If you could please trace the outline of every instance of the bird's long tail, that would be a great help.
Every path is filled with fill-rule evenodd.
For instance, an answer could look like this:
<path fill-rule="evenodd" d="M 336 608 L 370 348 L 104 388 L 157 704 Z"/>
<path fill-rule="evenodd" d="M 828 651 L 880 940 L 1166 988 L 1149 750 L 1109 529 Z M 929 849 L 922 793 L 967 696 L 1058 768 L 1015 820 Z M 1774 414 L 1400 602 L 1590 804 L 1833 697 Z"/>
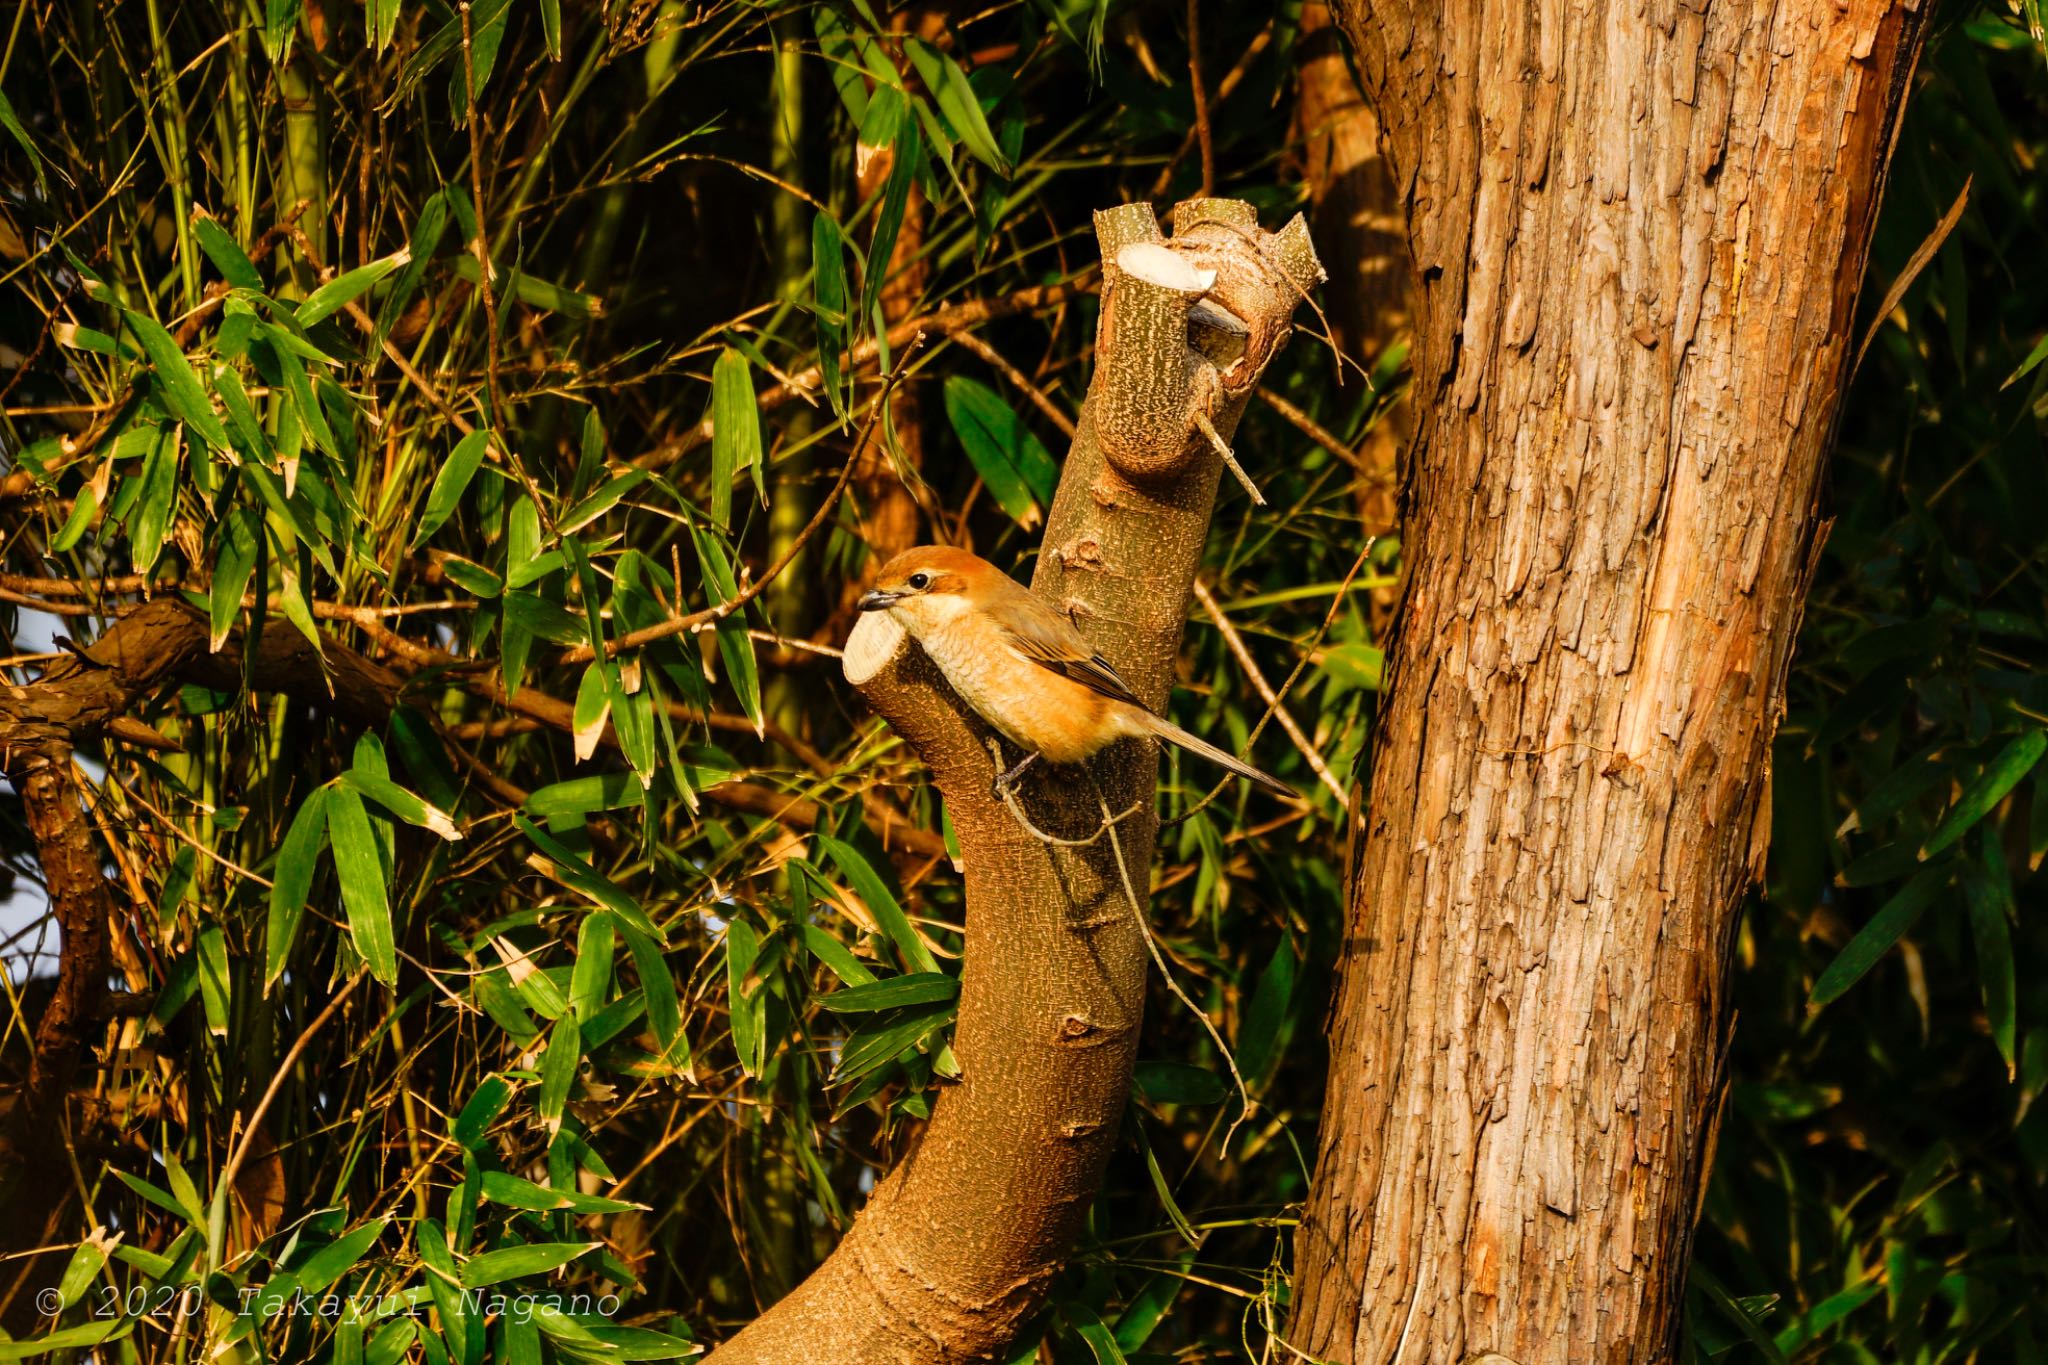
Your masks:
<path fill-rule="evenodd" d="M 1161 718 L 1133 707 L 1131 711 L 1142 718 L 1141 722 L 1153 735 L 1221 766 L 1233 773 L 1283 796 L 1298 799 L 1299 794 L 1282 782 L 1251 765 Z"/>

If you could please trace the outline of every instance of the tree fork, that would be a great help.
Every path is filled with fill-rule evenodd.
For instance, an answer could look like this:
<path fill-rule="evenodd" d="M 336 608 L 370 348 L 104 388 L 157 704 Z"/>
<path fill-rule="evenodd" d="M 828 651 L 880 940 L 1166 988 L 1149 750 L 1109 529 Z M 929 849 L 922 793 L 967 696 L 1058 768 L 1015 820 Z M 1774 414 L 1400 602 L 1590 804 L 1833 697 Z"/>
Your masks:
<path fill-rule="evenodd" d="M 1853 347 L 1853 313 L 1889 154 L 1926 23 L 1922 6 L 1890 0 L 1617 8 L 1581 23 L 1556 5 L 1355 0 L 1340 6 L 1405 204 L 1416 293 L 1415 434 L 1406 500 L 1409 596 L 1388 655 L 1389 694 L 1375 739 L 1366 835 L 1353 878 L 1316 1175 L 1296 1245 L 1295 1347 L 1335 1362 L 1637 1362 L 1671 1357 L 1727 1037 L 1729 952 L 1741 902 L 1768 845 L 1768 762 L 1799 613 L 1819 546 L 1818 485 Z"/>
<path fill-rule="evenodd" d="M 990 733 L 881 613 L 862 617 L 848 643 L 846 675 L 925 761 L 947 802 L 966 865 L 966 949 L 954 1050 L 965 1074 L 940 1096 L 927 1129 L 877 1190 L 834 1254 L 800 1286 L 713 1355 L 720 1365 L 766 1362 L 965 1362 L 1002 1350 L 1041 1303 L 1091 1204 L 1115 1140 L 1137 1047 L 1148 957 L 1108 840 L 1057 849 L 1027 833 L 991 794 Z M 1293 309 L 1322 275 L 1299 218 L 1278 234 L 1259 231 L 1250 206 L 1212 199 L 1176 215 L 1176 236 L 1163 240 L 1149 205 L 1128 205 L 1096 215 L 1105 273 L 1095 372 L 1049 519 L 1032 587 L 1061 606 L 1149 704 L 1164 706 L 1223 464 L 1196 418 L 1230 435 L 1266 363 L 1288 337 Z M 1155 838 L 1156 745 L 1131 741 L 1098 756 L 1091 770 L 1110 809 L 1142 808 L 1117 830 L 1134 886 L 1144 887 Z M 1086 837 L 1102 823 L 1094 785 L 1045 775 L 1042 764 L 1019 784 L 1033 824 L 1059 837 Z"/>

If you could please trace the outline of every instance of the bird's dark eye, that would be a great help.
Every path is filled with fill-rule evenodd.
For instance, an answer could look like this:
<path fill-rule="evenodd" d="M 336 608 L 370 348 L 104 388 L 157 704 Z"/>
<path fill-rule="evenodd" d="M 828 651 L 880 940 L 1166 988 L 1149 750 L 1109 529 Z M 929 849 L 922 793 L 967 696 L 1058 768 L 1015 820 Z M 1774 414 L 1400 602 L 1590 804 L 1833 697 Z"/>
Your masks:
<path fill-rule="evenodd" d="M 907 583 L 912 589 L 921 591 L 929 587 L 931 580 L 930 574 L 919 572 L 909 576 Z"/>

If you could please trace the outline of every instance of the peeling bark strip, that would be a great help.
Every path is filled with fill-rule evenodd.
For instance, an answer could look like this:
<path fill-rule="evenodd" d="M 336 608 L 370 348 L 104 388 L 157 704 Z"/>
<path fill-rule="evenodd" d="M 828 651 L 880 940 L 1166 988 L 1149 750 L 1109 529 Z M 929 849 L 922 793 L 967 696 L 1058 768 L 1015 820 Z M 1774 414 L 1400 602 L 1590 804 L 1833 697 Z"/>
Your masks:
<path fill-rule="evenodd" d="M 1125 1101 L 1141 1023 L 1147 956 L 1107 840 L 1073 849 L 1041 845 L 991 798 L 990 730 L 959 701 L 928 662 L 874 613 L 863 617 L 848 643 L 847 676 L 925 761 L 945 797 L 963 851 L 968 908 L 960 1014 L 952 1042 L 965 1076 L 941 1096 L 922 1138 L 882 1183 L 834 1255 L 803 1284 L 713 1355 L 719 1365 L 976 1361 L 1002 1349 L 1041 1302 L 1096 1193 Z M 1321 273 L 1299 217 L 1277 234 L 1260 231 L 1249 204 L 1201 199 L 1176 210 L 1174 238 L 1164 240 L 1149 205 L 1132 204 L 1096 215 L 1105 273 L 1097 368 L 1052 508 L 1033 588 L 1062 607 L 1150 706 L 1164 705 L 1223 462 L 1201 424 L 1229 439 L 1267 361 L 1288 338 L 1291 312 Z M 1155 834 L 1156 745 L 1131 742 L 1110 748 L 1091 765 L 1112 809 L 1145 808 L 1118 827 L 1133 885 L 1145 887 Z M 1101 824 L 1093 788 L 1036 777 L 1021 784 L 1033 823 L 1059 837 L 1086 837 Z"/>
<path fill-rule="evenodd" d="M 1406 201 L 1417 284 L 1416 433 L 1408 511 L 1411 594 L 1396 642 L 1331 1036 L 1332 1075 L 1315 1180 L 1298 1244 L 1297 1347 L 1334 1362 L 1455 1362 L 1493 1350 L 1524 1365 L 1669 1358 L 1727 1019 L 1727 951 L 1739 903 L 1767 844 L 1769 746 L 1817 541 L 1816 489 L 1854 339 L 1850 327 L 1886 162 L 1927 16 L 1897 0 L 1611 6 L 1352 0 L 1341 8 Z"/>

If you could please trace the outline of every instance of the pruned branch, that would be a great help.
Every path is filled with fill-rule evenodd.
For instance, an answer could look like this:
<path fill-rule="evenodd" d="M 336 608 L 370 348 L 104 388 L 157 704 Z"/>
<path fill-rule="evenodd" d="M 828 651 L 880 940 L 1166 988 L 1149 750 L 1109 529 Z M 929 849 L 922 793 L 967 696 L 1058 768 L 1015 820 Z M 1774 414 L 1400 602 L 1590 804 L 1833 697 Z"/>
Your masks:
<path fill-rule="evenodd" d="M 953 1047 L 965 1074 L 941 1095 L 918 1145 L 880 1185 L 832 1258 L 714 1356 L 721 1365 L 761 1362 L 967 1361 L 999 1351 L 1041 1302 L 1095 1196 L 1125 1103 L 1144 1007 L 1147 948 L 1131 903 L 1155 848 L 1157 751 L 1150 743 L 1120 743 L 1096 758 L 1081 782 L 1041 764 L 1021 784 L 1022 821 L 991 794 L 990 732 L 881 613 L 863 617 L 847 643 L 845 673 L 923 760 L 946 800 L 963 856 L 967 897 L 965 971 Z M 1177 235 L 1164 239 L 1148 205 L 1129 205 L 1097 215 L 1105 278 L 1096 370 L 1056 496 L 1033 587 L 1063 609 L 1149 704 L 1165 704 L 1223 462 L 1201 426 L 1228 437 L 1317 267 L 1305 267 L 1289 236 L 1260 232 L 1248 205 L 1202 200 L 1176 215 Z M 1106 810 L 1132 810 L 1111 839 L 1098 838 Z"/>

